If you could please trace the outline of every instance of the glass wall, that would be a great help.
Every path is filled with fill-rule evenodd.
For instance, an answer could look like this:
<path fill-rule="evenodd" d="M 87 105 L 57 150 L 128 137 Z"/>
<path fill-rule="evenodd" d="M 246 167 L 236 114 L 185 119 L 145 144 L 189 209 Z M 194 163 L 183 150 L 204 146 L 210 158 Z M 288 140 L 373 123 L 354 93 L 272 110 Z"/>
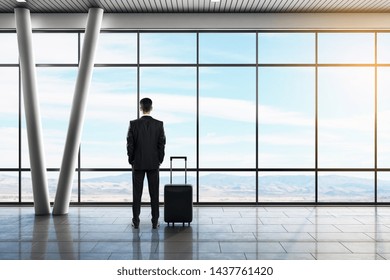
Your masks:
<path fill-rule="evenodd" d="M 318 196 L 320 202 L 374 202 L 374 172 L 320 172 L 318 178 Z"/>
<path fill-rule="evenodd" d="M 315 168 L 315 71 L 314 67 L 259 67 L 259 110 L 258 114 L 259 124 L 259 168 Z"/>
<path fill-rule="evenodd" d="M 256 164 L 256 90 L 255 86 L 256 76 L 255 68 L 247 67 L 202 67 L 199 71 L 199 162 L 201 168 L 253 168 Z"/>
<path fill-rule="evenodd" d="M 131 67 L 95 67 L 93 75 L 91 85 L 89 98 L 86 112 L 81 145 L 81 168 L 126 168 L 128 165 L 126 153 L 123 153 L 126 147 L 126 133 L 129 124 L 129 120 L 137 118 L 137 82 L 136 69 Z"/>
<path fill-rule="evenodd" d="M 19 165 L 18 158 L 19 154 L 18 141 L 19 131 L 18 127 L 19 113 L 19 107 L 18 71 L 18 67 L 0 67 L 0 133 L 1 137 L 0 138 L 0 168 L 17 168 Z"/>
<path fill-rule="evenodd" d="M 318 110 L 319 150 L 319 167 L 330 168 L 374 168 L 374 146 L 375 90 L 375 69 L 372 67 L 325 67 L 319 69 L 318 80 L 319 106 Z"/>
<path fill-rule="evenodd" d="M 131 169 L 127 161 L 126 148 L 126 137 L 129 121 L 140 117 L 138 102 L 142 97 L 149 97 L 154 101 L 152 116 L 163 121 L 167 140 L 165 160 L 161 167 L 160 201 L 163 201 L 163 187 L 170 181 L 170 156 L 188 156 L 188 181 L 194 187 L 194 203 L 390 203 L 390 124 L 390 32 L 329 32 L 201 31 L 197 32 L 153 31 L 137 32 L 117 31 L 102 31 L 99 42 L 80 148 L 78 164 L 75 172 L 72 197 L 73 203 L 130 203 L 132 199 Z M 33 33 L 46 164 L 48 169 L 49 191 L 52 202 L 55 194 L 84 34 L 76 31 L 56 32 Z M 0 62 L 0 203 L 13 202 L 32 202 L 32 191 L 25 119 L 15 33 L 5 32 L 0 35 Z M 183 162 L 174 162 L 174 182 L 183 182 Z M 145 181 L 143 201 L 148 202 L 147 185 Z"/>
<path fill-rule="evenodd" d="M 374 169 L 376 165 L 375 120 L 376 113 L 375 108 L 376 87 L 375 82 L 376 74 L 375 59 L 376 55 L 375 44 L 375 33 L 322 33 L 318 34 L 318 83 L 317 87 L 318 93 L 318 165 L 319 169 L 318 176 L 318 202 L 375 202 L 375 176 Z M 362 172 L 362 169 L 373 170 L 370 172 Z"/>
<path fill-rule="evenodd" d="M 377 68 L 377 167 L 381 172 L 377 172 L 377 198 L 378 202 L 390 202 L 390 171 L 390 145 L 390 125 L 389 121 L 390 117 L 390 68 L 388 64 L 390 63 L 390 33 L 377 33 L 377 63 L 380 64 Z"/>
<path fill-rule="evenodd" d="M 152 116 L 164 122 L 164 130 L 168 141 L 165 152 L 165 159 L 160 168 L 169 168 L 170 164 L 169 159 L 171 156 L 184 155 L 189 159 L 187 163 L 189 168 L 196 168 L 196 72 L 196 68 L 192 67 L 167 67 L 143 67 L 140 71 L 140 98 L 148 97 L 153 100 L 153 105 Z"/>
<path fill-rule="evenodd" d="M 275 172 L 267 171 L 265 172 L 259 172 L 259 201 L 266 202 L 311 202 L 315 201 L 315 172 Z"/>
<path fill-rule="evenodd" d="M 16 34 L 12 33 L 0 33 L 0 119 L 0 203 L 9 202 L 19 202 L 19 196 L 19 132 L 19 71 L 17 63 L 18 61 L 18 54 Z"/>

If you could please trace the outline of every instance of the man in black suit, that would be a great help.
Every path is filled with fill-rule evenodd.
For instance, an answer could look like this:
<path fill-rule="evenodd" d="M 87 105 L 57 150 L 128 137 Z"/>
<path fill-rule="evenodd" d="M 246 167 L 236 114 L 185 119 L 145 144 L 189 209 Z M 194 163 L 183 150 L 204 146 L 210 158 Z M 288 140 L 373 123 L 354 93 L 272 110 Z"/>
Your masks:
<path fill-rule="evenodd" d="M 138 229 L 140 221 L 139 217 L 140 213 L 144 178 L 146 173 L 148 181 L 149 191 L 151 202 L 152 227 L 156 229 L 159 225 L 158 221 L 159 217 L 159 167 L 163 161 L 165 153 L 165 145 L 166 141 L 163 124 L 164 123 L 151 117 L 150 113 L 152 109 L 152 100 L 148 98 L 143 98 L 140 102 L 140 110 L 144 113 L 142 117 L 136 120 L 130 121 L 130 124 L 127 135 L 127 148 L 128 162 L 132 165 L 133 195 L 133 213 L 132 226 Z"/>

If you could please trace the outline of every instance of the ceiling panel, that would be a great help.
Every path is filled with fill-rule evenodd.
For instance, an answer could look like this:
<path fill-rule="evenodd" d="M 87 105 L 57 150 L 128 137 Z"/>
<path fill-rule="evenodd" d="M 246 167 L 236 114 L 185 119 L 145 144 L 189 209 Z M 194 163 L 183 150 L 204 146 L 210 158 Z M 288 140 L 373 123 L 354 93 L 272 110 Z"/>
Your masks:
<path fill-rule="evenodd" d="M 86 13 L 90 7 L 100 7 L 104 9 L 106 13 L 190 13 L 194 12 L 207 13 L 292 13 L 329 13 L 362 12 L 385 13 L 390 12 L 390 0 L 221 0 L 217 2 L 213 0 L 64 0 L 60 1 L 44 0 L 26 0 L 28 3 L 19 3 L 15 0 L 0 0 L 0 13 L 12 13 L 15 7 L 26 7 L 30 9 L 32 13 Z"/>

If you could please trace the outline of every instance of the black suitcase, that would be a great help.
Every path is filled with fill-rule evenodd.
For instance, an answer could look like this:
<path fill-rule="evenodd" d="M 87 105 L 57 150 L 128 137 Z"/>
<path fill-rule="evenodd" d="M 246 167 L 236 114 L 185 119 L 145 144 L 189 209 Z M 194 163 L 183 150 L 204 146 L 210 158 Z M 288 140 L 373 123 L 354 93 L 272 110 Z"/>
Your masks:
<path fill-rule="evenodd" d="M 168 225 L 178 223 L 183 223 L 183 227 L 187 222 L 189 227 L 192 221 L 193 213 L 193 189 L 191 184 L 187 184 L 187 157 L 170 157 L 170 184 L 166 184 L 164 187 L 164 220 Z M 172 159 L 185 159 L 185 184 L 172 184 Z"/>

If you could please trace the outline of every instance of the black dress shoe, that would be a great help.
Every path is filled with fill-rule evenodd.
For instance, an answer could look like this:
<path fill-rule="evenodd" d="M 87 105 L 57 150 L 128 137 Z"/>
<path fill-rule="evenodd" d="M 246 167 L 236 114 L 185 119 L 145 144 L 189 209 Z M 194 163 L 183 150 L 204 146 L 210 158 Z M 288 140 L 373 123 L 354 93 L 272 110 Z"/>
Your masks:
<path fill-rule="evenodd" d="M 152 222 L 152 227 L 153 229 L 157 229 L 160 225 L 158 221 L 154 221 L 156 222 Z"/>
<path fill-rule="evenodd" d="M 139 227 L 139 222 L 135 222 L 134 219 L 131 224 L 134 229 L 138 229 Z"/>

